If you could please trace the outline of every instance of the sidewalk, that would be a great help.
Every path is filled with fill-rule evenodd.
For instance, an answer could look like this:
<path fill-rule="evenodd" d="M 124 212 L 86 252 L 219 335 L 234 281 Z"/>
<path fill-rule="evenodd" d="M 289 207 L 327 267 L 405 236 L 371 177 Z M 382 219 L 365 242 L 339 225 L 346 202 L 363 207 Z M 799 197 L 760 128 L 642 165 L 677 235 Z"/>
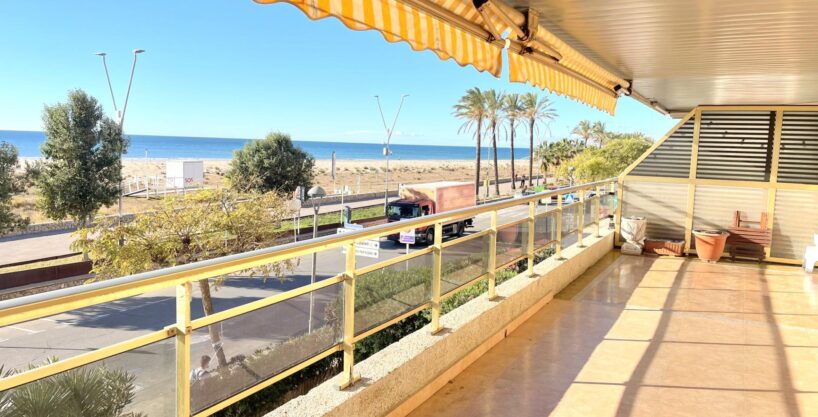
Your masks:
<path fill-rule="evenodd" d="M 72 235 L 73 231 L 57 231 L 2 238 L 0 238 L 0 265 L 21 262 L 70 254 L 76 252 L 71 250 L 70 246 L 74 239 Z M 354 202 L 346 204 L 352 208 L 358 208 L 375 205 L 383 204 L 383 197 L 373 199 Z M 331 204 L 320 207 L 320 213 L 326 213 L 341 210 L 342 204 Z M 501 194 L 511 194 L 511 183 L 500 184 Z M 301 209 L 300 213 L 302 217 L 313 216 L 313 208 L 306 207 Z M 481 197 L 485 197 L 485 189 L 481 186 Z M 490 187 L 492 197 L 494 194 L 494 185 Z"/>

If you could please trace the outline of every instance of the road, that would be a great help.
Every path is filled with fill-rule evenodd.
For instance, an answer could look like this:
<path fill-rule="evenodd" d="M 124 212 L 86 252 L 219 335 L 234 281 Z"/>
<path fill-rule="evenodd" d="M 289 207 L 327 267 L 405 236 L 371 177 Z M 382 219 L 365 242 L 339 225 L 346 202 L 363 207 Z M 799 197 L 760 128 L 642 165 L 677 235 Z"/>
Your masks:
<path fill-rule="evenodd" d="M 170 288 L 11 326 L 0 328 L 0 365 L 10 368 L 21 369 L 32 363 L 40 363 L 48 357 L 68 358 L 163 328 L 173 323 L 175 315 L 175 290 Z M 305 295 L 232 319 L 219 326 L 225 352 L 228 358 L 240 355 L 250 355 L 271 343 L 282 342 L 306 333 L 309 319 L 309 295 Z M 175 364 L 174 341 L 171 339 L 105 360 L 111 367 L 128 370 L 136 375 L 137 390 L 133 406 L 135 410 L 145 412 L 150 416 L 165 415 L 165 407 L 173 407 L 173 396 L 166 393 L 173 389 Z M 221 311 L 308 284 L 310 280 L 311 260 L 309 256 L 298 259 L 298 265 L 284 279 L 234 276 L 228 278 L 212 293 L 215 311 Z M 344 271 L 345 257 L 339 248 L 318 253 L 317 280 L 333 277 Z M 325 307 L 334 305 L 341 293 L 340 283 L 314 294 L 313 328 L 321 328 Z M 381 239 L 378 259 L 357 257 L 359 267 L 370 265 L 404 254 L 406 247 Z M 206 354 L 215 358 L 207 328 L 194 332 L 191 359 L 195 368 L 200 357 Z M 525 205 L 503 210 L 497 215 L 500 225 L 528 216 L 528 209 Z M 203 317 L 199 286 L 193 285 L 192 319 Z M 490 220 L 488 213 L 475 217 L 475 226 L 468 234 L 489 228 Z M 552 208 L 544 206 L 537 206 L 540 213 Z"/>
<path fill-rule="evenodd" d="M 65 231 L 43 232 L 29 235 L 0 238 L 0 265 L 23 262 L 75 253 L 70 247 L 75 238 L 72 231 Z M 383 197 L 374 199 L 343 204 L 356 208 L 382 204 Z M 342 204 L 331 204 L 320 207 L 322 213 L 338 211 L 342 208 Z M 509 196 L 512 192 L 510 183 L 500 183 L 501 194 Z M 313 215 L 313 209 L 309 207 L 304 207 L 300 214 L 304 217 Z"/>

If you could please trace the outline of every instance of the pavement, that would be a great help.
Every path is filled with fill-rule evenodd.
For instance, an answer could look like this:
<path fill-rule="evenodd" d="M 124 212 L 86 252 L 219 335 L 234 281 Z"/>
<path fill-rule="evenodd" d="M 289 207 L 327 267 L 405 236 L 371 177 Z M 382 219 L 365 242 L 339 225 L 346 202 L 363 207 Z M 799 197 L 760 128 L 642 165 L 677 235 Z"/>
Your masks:
<path fill-rule="evenodd" d="M 68 255 L 77 252 L 69 248 L 75 239 L 73 235 L 74 231 L 64 231 L 44 232 L 19 236 L 0 238 L 0 265 Z M 343 204 L 355 208 L 366 207 L 383 203 L 383 197 L 374 199 L 354 202 Z M 321 213 L 338 211 L 340 220 L 340 211 L 343 206 L 339 203 L 321 206 Z M 510 183 L 502 183 L 500 187 L 501 194 L 510 195 L 512 191 Z M 300 213 L 302 217 L 313 216 L 313 208 L 306 207 L 301 209 Z"/>

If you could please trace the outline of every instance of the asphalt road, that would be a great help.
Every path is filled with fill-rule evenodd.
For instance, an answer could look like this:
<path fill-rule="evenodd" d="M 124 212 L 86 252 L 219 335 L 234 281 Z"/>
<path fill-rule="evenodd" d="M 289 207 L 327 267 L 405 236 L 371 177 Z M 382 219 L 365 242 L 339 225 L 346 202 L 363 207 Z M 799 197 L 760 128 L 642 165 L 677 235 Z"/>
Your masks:
<path fill-rule="evenodd" d="M 171 288 L 6 327 L 0 329 L 0 367 L 22 369 L 32 363 L 40 363 L 51 357 L 65 359 L 166 327 L 173 323 L 175 315 L 175 290 Z M 269 344 L 284 341 L 306 333 L 309 319 L 309 295 L 304 295 L 256 312 L 235 318 L 220 326 L 224 350 L 228 358 L 241 354 L 248 355 Z M 136 394 L 132 409 L 145 412 L 152 417 L 172 414 L 175 364 L 174 341 L 170 339 L 105 360 L 111 367 L 124 369 L 136 375 Z M 298 265 L 285 279 L 252 277 L 228 277 L 212 295 L 216 311 L 221 311 L 308 284 L 310 280 L 311 260 L 309 255 L 298 260 Z M 345 257 L 339 248 L 318 253 L 317 280 L 334 276 L 344 271 Z M 334 285 L 314 294 L 314 329 L 321 326 L 321 313 L 340 296 L 340 285 Z M 390 259 L 405 253 L 405 246 L 381 239 L 378 259 L 357 257 L 359 267 Z M 191 359 L 195 368 L 200 357 L 206 354 L 215 358 L 209 337 L 205 328 L 194 332 Z M 527 205 L 503 210 L 497 217 L 500 225 L 528 216 Z M 193 285 L 192 317 L 196 319 L 203 316 L 198 285 Z M 468 234 L 489 228 L 489 214 L 475 218 L 475 226 Z M 538 206 L 539 213 L 551 207 Z"/>

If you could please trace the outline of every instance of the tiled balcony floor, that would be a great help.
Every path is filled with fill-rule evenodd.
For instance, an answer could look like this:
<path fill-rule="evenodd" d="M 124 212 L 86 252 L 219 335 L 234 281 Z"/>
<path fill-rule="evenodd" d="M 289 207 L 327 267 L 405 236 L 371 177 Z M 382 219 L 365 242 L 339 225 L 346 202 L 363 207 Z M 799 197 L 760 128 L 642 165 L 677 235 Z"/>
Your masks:
<path fill-rule="evenodd" d="M 592 417 L 625 416 L 665 417 L 678 416 L 818 416 L 818 274 L 810 275 L 795 267 L 722 262 L 713 266 L 692 258 L 682 259 L 626 256 L 613 252 L 567 288 L 537 314 L 412 413 L 411 417 L 437 416 Z"/>

